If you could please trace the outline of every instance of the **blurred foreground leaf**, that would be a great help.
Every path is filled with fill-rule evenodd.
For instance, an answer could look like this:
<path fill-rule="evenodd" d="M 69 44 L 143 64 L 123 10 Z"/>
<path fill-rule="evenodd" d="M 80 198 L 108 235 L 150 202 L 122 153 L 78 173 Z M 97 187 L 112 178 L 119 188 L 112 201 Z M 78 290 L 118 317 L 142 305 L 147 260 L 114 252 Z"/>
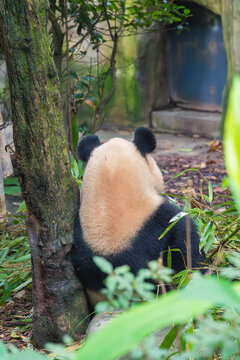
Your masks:
<path fill-rule="evenodd" d="M 219 280 L 216 278 L 202 278 L 197 276 L 183 291 L 174 291 L 165 295 L 154 301 L 146 303 L 136 306 L 120 315 L 99 332 L 94 334 L 88 339 L 84 345 L 76 354 L 76 359 L 83 360 L 110 360 L 115 359 L 124 355 L 151 333 L 173 324 L 181 324 L 186 322 L 190 319 L 199 315 L 206 311 L 210 306 L 217 305 L 222 305 L 240 308 L 240 298 L 233 286 L 230 282 L 223 280 Z"/>
<path fill-rule="evenodd" d="M 230 184 L 237 206 L 240 212 L 240 77 L 235 77 L 229 97 L 229 103 L 226 117 L 225 121 L 224 136 L 224 147 L 226 166 L 228 173 L 230 177 Z"/>

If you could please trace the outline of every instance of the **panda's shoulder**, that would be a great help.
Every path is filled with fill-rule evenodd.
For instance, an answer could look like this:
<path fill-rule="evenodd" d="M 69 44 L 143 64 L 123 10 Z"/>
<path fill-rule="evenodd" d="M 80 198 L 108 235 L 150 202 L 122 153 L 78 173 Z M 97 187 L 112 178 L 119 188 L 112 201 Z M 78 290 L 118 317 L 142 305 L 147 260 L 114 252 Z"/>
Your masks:
<path fill-rule="evenodd" d="M 163 201 L 159 207 L 158 208 L 155 214 L 156 217 L 165 218 L 169 220 L 176 215 L 181 212 L 181 209 L 176 205 L 169 201 L 168 200 L 168 199 L 164 197 Z"/>

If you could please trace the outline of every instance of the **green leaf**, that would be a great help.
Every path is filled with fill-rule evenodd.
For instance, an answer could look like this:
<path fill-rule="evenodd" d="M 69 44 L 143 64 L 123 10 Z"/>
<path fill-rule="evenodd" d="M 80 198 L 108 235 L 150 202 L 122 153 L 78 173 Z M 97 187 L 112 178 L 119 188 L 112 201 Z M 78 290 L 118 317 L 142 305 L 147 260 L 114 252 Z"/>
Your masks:
<path fill-rule="evenodd" d="M 105 283 L 106 287 L 108 288 L 110 292 L 114 292 L 115 291 L 117 287 L 118 279 L 116 277 L 110 276 L 106 278 Z M 106 272 L 105 270 L 104 272 Z"/>
<path fill-rule="evenodd" d="M 6 360 L 46 360 L 48 359 L 46 355 L 40 354 L 39 352 L 29 351 L 31 350 L 27 350 L 25 351 L 17 352 L 9 356 Z"/>
<path fill-rule="evenodd" d="M 23 243 L 26 239 L 26 237 L 24 236 L 22 236 L 15 239 L 16 240 L 11 240 L 10 244 L 9 242 L 9 247 L 14 247 L 21 243 Z"/>
<path fill-rule="evenodd" d="M 109 262 L 104 258 L 96 256 L 95 257 L 94 255 L 93 260 L 98 267 L 105 273 L 110 274 L 113 272 L 113 267 L 111 263 Z"/>
<path fill-rule="evenodd" d="M 70 69 L 70 79 L 78 79 L 78 76 L 76 72 L 71 68 Z"/>
<path fill-rule="evenodd" d="M 128 265 L 124 265 L 120 266 L 116 268 L 115 268 L 114 272 L 116 273 L 114 274 L 120 274 L 118 275 L 123 274 L 125 274 L 130 271 L 130 266 Z"/>
<path fill-rule="evenodd" d="M 20 183 L 18 177 L 7 177 L 9 178 L 4 178 L 4 185 L 15 185 L 20 186 Z"/>
<path fill-rule="evenodd" d="M 188 15 L 192 12 L 190 10 L 185 8 L 184 11 L 184 15 Z"/>
<path fill-rule="evenodd" d="M 204 194 L 202 194 L 202 197 L 208 202 L 210 202 L 210 200 L 208 196 Z"/>
<path fill-rule="evenodd" d="M 82 181 L 77 178 L 78 177 L 73 176 L 74 180 L 77 184 L 79 187 L 80 189 L 82 185 Z"/>
<path fill-rule="evenodd" d="M 25 255 L 17 258 L 18 259 L 9 260 L 9 263 L 18 263 L 28 260 L 32 259 L 31 258 L 31 254 L 27 254 L 29 255 Z"/>
<path fill-rule="evenodd" d="M 180 212 L 171 219 L 170 220 L 169 222 L 171 223 L 164 231 L 160 236 L 158 239 L 159 240 L 163 238 L 166 234 L 179 220 L 189 214 L 186 212 Z"/>
<path fill-rule="evenodd" d="M 8 247 L 4 248 L 4 249 L 0 251 L 1 256 L 0 257 L 0 264 L 3 263 L 3 262 L 8 254 L 9 250 L 9 247 Z"/>
<path fill-rule="evenodd" d="M 172 256 L 170 247 L 168 247 L 167 260 L 167 267 L 171 269 L 172 267 Z"/>
<path fill-rule="evenodd" d="M 183 152 L 190 152 L 193 150 L 190 148 L 180 148 L 180 151 Z"/>
<path fill-rule="evenodd" d="M 20 195 L 21 194 L 21 190 L 20 186 L 5 186 L 4 189 L 6 195 L 18 195 L 16 194 Z"/>
<path fill-rule="evenodd" d="M 212 186 L 209 180 L 208 187 L 209 201 L 211 203 L 213 199 L 213 191 Z"/>
<path fill-rule="evenodd" d="M 200 250 L 207 244 L 209 240 L 212 236 L 214 237 L 213 229 L 213 225 L 214 225 L 213 221 L 209 221 L 206 226 L 202 235 L 200 239 L 200 244 L 199 246 Z"/>
<path fill-rule="evenodd" d="M 84 93 L 78 93 L 74 95 L 74 98 L 78 100 L 81 99 L 83 99 L 84 95 Z"/>
<path fill-rule="evenodd" d="M 160 346 L 160 348 L 169 349 L 175 340 L 177 336 L 178 332 L 178 331 L 180 327 L 179 325 L 174 325 L 176 326 L 173 326 L 165 337 Z"/>
<path fill-rule="evenodd" d="M 16 213 L 21 212 L 26 212 L 26 205 L 25 201 L 22 201 L 17 210 Z"/>
<path fill-rule="evenodd" d="M 71 122 L 72 128 L 72 141 L 74 149 L 75 151 L 77 148 L 79 135 L 78 132 L 78 121 L 76 113 L 75 112 L 72 116 Z"/>
<path fill-rule="evenodd" d="M 188 280 L 188 271 L 187 269 L 182 271 L 181 272 L 181 276 L 179 281 L 178 288 L 182 288 L 183 287 L 187 284 Z"/>
<path fill-rule="evenodd" d="M 200 173 L 201 175 L 201 173 L 198 169 L 194 168 L 189 168 L 191 169 L 187 169 L 180 172 L 171 178 L 171 179 L 166 182 L 167 183 L 168 183 L 174 179 L 178 177 L 184 173 L 188 171 L 196 171 Z"/>
<path fill-rule="evenodd" d="M 171 218 L 169 222 L 171 223 L 176 221 L 180 221 L 179 220 L 189 214 L 187 213 L 189 212 L 179 212 L 179 213 L 172 218 Z"/>
<path fill-rule="evenodd" d="M 232 88 L 229 95 L 229 99 L 227 113 L 225 121 L 224 132 L 224 147 L 226 166 L 228 173 L 230 177 L 230 184 L 237 206 L 240 212 L 240 77 L 236 76 L 233 81 Z"/>
<path fill-rule="evenodd" d="M 7 350 L 2 342 L 0 342 L 0 359 L 4 360 L 5 359 L 7 360 L 8 351 Z"/>
<path fill-rule="evenodd" d="M 191 319 L 188 324 L 186 331 L 186 335 L 187 334 L 193 335 L 194 332 L 193 319 Z M 186 345 L 188 350 L 191 350 L 193 346 L 193 344 L 188 340 L 187 339 Z"/>
<path fill-rule="evenodd" d="M 94 76 L 90 75 L 86 76 L 82 76 L 81 79 L 89 81 L 95 81 L 96 79 Z"/>
<path fill-rule="evenodd" d="M 230 282 L 213 278 L 199 278 L 192 281 L 188 287 L 181 291 L 174 291 L 163 296 L 154 301 L 138 305 L 122 314 L 115 319 L 98 332 L 89 337 L 81 349 L 76 352 L 76 360 L 97 360 L 101 359 L 108 360 L 112 360 L 124 355 L 151 333 L 175 323 L 176 325 L 186 322 L 192 318 L 201 314 L 211 306 L 223 304 L 222 305 L 240 308 L 240 298 L 234 290 L 233 286 Z"/>
<path fill-rule="evenodd" d="M 108 310 L 109 309 L 109 305 L 107 301 L 104 301 L 97 303 L 95 307 L 95 311 L 98 313 L 104 312 Z"/>
<path fill-rule="evenodd" d="M 27 280 L 18 286 L 12 291 L 17 292 L 23 288 L 28 285 L 32 282 L 32 278 L 31 278 Z"/>

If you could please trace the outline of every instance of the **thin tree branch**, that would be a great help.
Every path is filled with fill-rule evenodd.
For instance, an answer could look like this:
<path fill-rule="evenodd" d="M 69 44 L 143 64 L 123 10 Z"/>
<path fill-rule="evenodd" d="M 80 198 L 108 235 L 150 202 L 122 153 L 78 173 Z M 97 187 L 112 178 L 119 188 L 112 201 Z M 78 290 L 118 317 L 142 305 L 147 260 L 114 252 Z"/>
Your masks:
<path fill-rule="evenodd" d="M 68 141 L 71 152 L 74 153 L 72 143 L 72 131 L 71 110 L 71 96 L 72 96 L 71 92 L 71 88 L 70 69 L 70 65 L 69 50 L 69 46 L 68 27 L 68 15 L 67 0 L 64 0 L 64 8 L 65 24 L 66 44 L 66 48 L 67 68 L 67 114 L 68 134 Z"/>
<path fill-rule="evenodd" d="M 227 238 L 220 242 L 220 243 L 209 255 L 206 259 L 204 263 L 202 264 L 202 268 L 203 267 L 209 263 L 209 262 L 212 258 L 219 250 L 222 247 L 228 242 L 232 239 L 233 236 L 237 234 L 240 230 L 240 226 L 238 226 Z"/>

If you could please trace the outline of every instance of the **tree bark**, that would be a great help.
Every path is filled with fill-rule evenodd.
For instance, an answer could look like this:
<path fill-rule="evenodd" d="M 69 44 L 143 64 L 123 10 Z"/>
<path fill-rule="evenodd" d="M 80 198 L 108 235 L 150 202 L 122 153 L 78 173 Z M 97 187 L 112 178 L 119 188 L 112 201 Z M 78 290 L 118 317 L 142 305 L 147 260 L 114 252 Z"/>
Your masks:
<path fill-rule="evenodd" d="M 50 3 L 49 18 L 52 25 L 52 34 L 53 40 L 52 38 L 53 56 L 55 64 L 59 77 L 61 80 L 62 72 L 63 50 L 64 33 L 61 28 L 61 26 L 58 21 L 56 16 L 57 10 L 56 5 L 56 1 L 50 1 Z"/>
<path fill-rule="evenodd" d="M 221 15 L 221 6 L 222 0 L 190 0 L 210 10 L 214 13 L 220 15 Z M 224 2 L 226 0 L 222 1 Z"/>
<path fill-rule="evenodd" d="M 32 256 L 33 294 L 34 315 L 33 320 L 33 341 L 38 346 L 42 346 L 48 341 L 60 341 L 65 333 L 77 339 L 85 327 L 85 320 L 88 313 L 86 301 L 80 283 L 75 277 L 69 256 L 73 238 L 73 224 L 78 208 L 78 193 L 77 188 L 72 179 L 70 169 L 68 147 L 61 109 L 61 103 L 58 77 L 50 50 L 47 28 L 47 19 L 48 1 L 44 0 L 2 0 L 0 4 L 0 22 L 9 79 L 12 107 L 12 115 L 15 147 L 22 192 L 27 205 L 27 225 Z"/>
<path fill-rule="evenodd" d="M 224 121 L 226 114 L 228 102 L 229 93 L 231 88 L 233 78 L 236 74 L 240 75 L 240 4 L 239 0 L 223 0 L 222 3 L 222 18 L 224 41 L 227 55 L 228 65 L 228 69 L 226 83 L 224 90 L 223 97 L 223 103 L 222 126 L 222 133 L 224 126 Z"/>

